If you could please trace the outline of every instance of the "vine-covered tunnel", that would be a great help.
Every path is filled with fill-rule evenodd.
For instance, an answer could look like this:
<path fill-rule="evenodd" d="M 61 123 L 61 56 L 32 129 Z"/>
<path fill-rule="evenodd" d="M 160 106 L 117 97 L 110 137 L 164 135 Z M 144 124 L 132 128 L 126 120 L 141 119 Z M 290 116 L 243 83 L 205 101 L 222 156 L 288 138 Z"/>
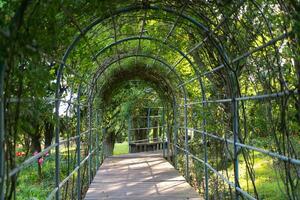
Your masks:
<path fill-rule="evenodd" d="M 154 0 L 52 1 L 38 1 L 21 0 L 12 2 L 0 1 L 1 46 L 0 63 L 1 67 L 0 148 L 0 183 L 1 199 L 83 199 L 98 169 L 106 158 L 113 155 L 116 143 L 127 142 L 130 153 L 149 150 L 137 147 L 141 141 L 149 144 L 150 150 L 164 149 L 164 156 L 184 177 L 187 182 L 205 199 L 300 199 L 300 60 L 300 14 L 300 3 L 296 0 L 266 0 L 210 1 L 204 0 L 158 1 Z"/>

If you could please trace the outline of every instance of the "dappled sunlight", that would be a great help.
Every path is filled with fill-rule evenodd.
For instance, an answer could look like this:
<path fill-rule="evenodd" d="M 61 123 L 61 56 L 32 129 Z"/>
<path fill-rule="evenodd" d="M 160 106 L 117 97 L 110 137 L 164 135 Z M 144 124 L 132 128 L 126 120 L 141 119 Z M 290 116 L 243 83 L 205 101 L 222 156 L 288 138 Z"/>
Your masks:
<path fill-rule="evenodd" d="M 104 163 L 100 168 L 89 189 L 86 196 L 86 200 L 93 199 L 94 197 L 101 198 L 108 198 L 115 199 L 113 198 L 130 199 L 135 198 L 144 199 L 151 198 L 160 199 L 179 198 L 186 199 L 191 198 L 200 199 L 200 197 L 179 173 L 161 156 L 157 156 L 157 154 L 143 153 L 146 157 L 142 157 L 138 154 L 131 154 L 126 155 L 121 158 L 119 156 L 107 158 Z M 109 169 L 105 168 L 108 166 L 112 167 Z"/>

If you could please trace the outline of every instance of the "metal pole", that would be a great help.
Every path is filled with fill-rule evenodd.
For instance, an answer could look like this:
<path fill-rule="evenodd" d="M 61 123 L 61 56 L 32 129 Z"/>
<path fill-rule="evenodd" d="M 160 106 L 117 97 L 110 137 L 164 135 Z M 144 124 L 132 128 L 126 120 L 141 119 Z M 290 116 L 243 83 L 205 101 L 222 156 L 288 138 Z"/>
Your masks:
<path fill-rule="evenodd" d="M 170 128 L 168 123 L 166 135 L 167 143 L 167 158 L 169 162 L 170 160 Z"/>
<path fill-rule="evenodd" d="M 173 144 L 174 150 L 174 166 L 176 170 L 177 168 L 177 153 L 178 155 L 177 149 L 178 131 L 178 127 L 177 116 L 178 118 L 177 112 L 178 114 L 177 110 L 178 108 L 175 101 L 174 103 L 174 146 Z"/>
<path fill-rule="evenodd" d="M 187 120 L 187 107 L 185 104 L 184 109 L 184 122 L 185 138 L 185 151 L 186 149 L 185 154 L 185 177 L 188 182 L 189 180 L 189 157 L 188 153 L 189 149 L 188 144 L 188 129 L 187 125 L 188 127 Z M 186 98 L 185 101 L 186 103 Z"/>
<path fill-rule="evenodd" d="M 77 97 L 78 104 L 77 105 L 77 122 L 76 133 L 78 137 L 77 140 L 77 165 L 78 169 L 77 176 L 77 199 L 80 200 L 81 198 L 81 183 L 80 168 L 81 156 L 80 151 L 81 153 L 81 149 L 80 126 L 80 85 L 79 87 Z"/>
<path fill-rule="evenodd" d="M 206 122 L 205 111 L 204 111 L 203 112 L 203 132 L 202 134 L 204 146 L 204 165 L 205 181 L 205 199 L 208 200 L 209 198 L 209 184 L 208 167 L 207 168 L 208 161 L 207 144 L 207 135 L 205 134 L 206 130 Z M 204 107 L 203 106 L 203 111 L 204 109 Z M 206 105 L 205 106 L 206 108 Z"/>
<path fill-rule="evenodd" d="M 202 136 L 204 148 L 204 164 L 205 182 L 205 199 L 208 200 L 209 198 L 209 182 L 208 165 L 208 155 L 207 144 L 207 140 L 206 127 L 207 123 L 206 116 L 206 112 L 207 104 L 206 99 L 205 90 L 201 77 L 199 80 L 200 88 L 202 92 L 202 118 L 203 116 L 202 125 Z M 198 72 L 197 75 L 198 77 Z"/>
<path fill-rule="evenodd" d="M 56 194 L 56 200 L 59 200 L 60 198 L 60 192 L 59 188 L 60 178 L 60 159 L 59 150 L 60 152 L 59 143 L 59 132 L 60 134 L 59 125 L 59 108 L 60 104 L 59 100 L 56 100 L 55 105 L 55 115 L 56 119 L 55 134 L 55 141 L 56 145 L 55 150 L 55 185 L 57 189 Z"/>
<path fill-rule="evenodd" d="M 98 132 L 99 124 L 99 119 L 98 112 L 96 112 L 96 126 L 97 128 L 95 132 L 96 134 L 96 170 L 98 170 L 99 166 L 99 142 L 98 144 L 99 140 L 99 130 Z"/>
<path fill-rule="evenodd" d="M 89 185 L 92 181 L 92 174 L 91 170 L 92 166 L 92 156 L 91 154 L 93 146 L 92 143 L 92 106 L 90 100 L 89 103 L 89 148 L 88 146 L 89 151 L 88 168 L 88 175 Z"/>
<path fill-rule="evenodd" d="M 4 140 L 5 136 L 4 121 L 4 83 L 5 65 L 3 64 L 1 64 L 0 73 L 0 99 L 1 103 L 0 108 L 0 147 L 0 199 L 3 200 L 4 200 L 4 185 L 5 173 L 5 169 L 4 150 Z"/>
<path fill-rule="evenodd" d="M 234 143 L 234 171 L 235 189 L 235 195 L 237 200 L 239 199 L 239 191 L 235 188 L 239 187 L 239 169 L 238 152 L 238 145 L 237 147 L 238 139 L 238 103 L 234 97 L 232 102 L 233 106 L 233 114 L 234 112 L 233 121 L 233 125 Z"/>
<path fill-rule="evenodd" d="M 163 108 L 162 113 L 162 130 L 163 134 L 162 138 L 163 142 L 163 156 L 165 159 L 166 154 L 165 156 L 166 153 L 165 152 L 166 147 L 165 144 L 165 108 Z"/>
<path fill-rule="evenodd" d="M 129 148 L 128 146 L 129 150 L 129 153 L 133 153 L 131 151 L 131 144 L 130 146 L 131 140 L 131 116 L 129 113 L 128 122 L 128 142 Z"/>
<path fill-rule="evenodd" d="M 148 108 L 147 113 L 147 138 L 149 143 L 150 139 L 149 141 L 150 136 L 149 138 L 150 131 L 149 128 L 150 130 L 150 120 L 151 108 Z"/>

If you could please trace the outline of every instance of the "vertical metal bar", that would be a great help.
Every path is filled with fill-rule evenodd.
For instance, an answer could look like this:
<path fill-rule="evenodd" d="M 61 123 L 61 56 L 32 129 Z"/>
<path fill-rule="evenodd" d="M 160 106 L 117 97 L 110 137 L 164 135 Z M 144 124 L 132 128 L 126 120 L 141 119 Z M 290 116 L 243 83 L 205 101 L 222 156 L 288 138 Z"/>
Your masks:
<path fill-rule="evenodd" d="M 80 200 L 81 198 L 81 178 L 80 171 L 81 153 L 81 145 L 80 128 L 80 95 L 80 85 L 79 87 L 77 97 L 77 103 L 78 101 L 77 108 L 77 120 L 76 133 L 78 137 L 77 140 L 77 165 L 78 169 L 77 176 L 77 199 Z"/>
<path fill-rule="evenodd" d="M 169 162 L 170 160 L 170 128 L 168 124 L 167 129 L 166 135 L 167 143 L 167 158 Z"/>
<path fill-rule="evenodd" d="M 178 126 L 177 117 L 178 117 L 177 113 L 178 113 L 177 111 L 178 107 L 175 101 L 174 104 L 174 130 L 173 128 L 174 132 L 174 143 L 173 141 L 174 145 L 174 166 L 176 170 L 177 168 L 177 153 L 178 155 L 177 149 L 177 145 L 176 147 L 178 140 L 177 142 L 178 138 Z"/>
<path fill-rule="evenodd" d="M 204 164 L 205 182 L 205 199 L 208 200 L 209 198 L 209 177 L 207 163 L 208 165 L 208 158 L 207 141 L 206 128 L 207 123 L 206 116 L 206 109 L 207 107 L 206 98 L 204 86 L 201 79 L 199 79 L 200 88 L 202 92 L 202 111 L 201 113 L 203 118 L 202 123 L 202 127 L 203 132 L 202 133 L 202 137 L 204 148 Z M 198 77 L 198 74 L 197 75 Z"/>
<path fill-rule="evenodd" d="M 55 102 L 55 115 L 56 119 L 55 134 L 55 141 L 56 145 L 55 150 L 55 185 L 57 189 L 56 196 L 56 200 L 59 200 L 60 198 L 60 191 L 59 187 L 60 179 L 60 155 L 59 151 L 60 151 L 59 141 L 60 141 L 59 137 L 60 129 L 59 125 L 60 121 L 59 118 L 59 114 L 60 100 L 57 98 Z"/>
<path fill-rule="evenodd" d="M 4 149 L 4 140 L 5 136 L 4 121 L 4 83 L 5 65 L 3 64 L 1 64 L 0 69 L 0 99 L 1 103 L 0 108 L 0 147 L 0 182 L 0 199 L 3 200 L 4 200 L 4 188 L 5 170 Z"/>
<path fill-rule="evenodd" d="M 99 157 L 101 158 L 100 160 L 100 164 L 104 163 L 103 162 L 103 147 L 104 149 L 103 144 L 104 143 L 100 141 L 100 138 L 103 138 L 102 127 L 103 123 L 102 125 L 103 119 L 103 112 L 104 111 L 100 110 L 100 118 L 99 133 L 99 137 L 98 142 L 100 146 L 100 150 L 99 155 L 100 153 Z M 100 168 L 100 165 L 99 166 Z"/>
<path fill-rule="evenodd" d="M 162 115 L 162 129 L 163 137 L 162 135 L 163 145 L 163 157 L 165 158 L 166 155 L 165 150 L 166 149 L 165 142 L 165 109 L 163 106 Z"/>
<path fill-rule="evenodd" d="M 88 146 L 89 151 L 88 166 L 88 176 L 89 184 L 91 183 L 92 179 L 92 171 L 91 173 L 92 167 L 92 156 L 91 154 L 93 146 L 92 143 L 92 106 L 90 100 L 89 103 L 89 112 L 88 116 L 89 114 L 88 120 L 89 118 L 89 148 Z"/>
<path fill-rule="evenodd" d="M 234 173 L 235 187 L 235 196 L 237 200 L 239 199 L 239 193 L 237 189 L 236 189 L 239 185 L 239 169 L 238 152 L 238 147 L 236 144 L 238 141 L 238 119 L 239 121 L 238 112 L 238 102 L 234 97 L 232 102 L 233 106 L 233 114 L 234 112 L 233 121 L 233 125 L 234 143 Z"/>
<path fill-rule="evenodd" d="M 150 120 L 151 108 L 148 108 L 147 113 L 147 138 L 149 143 L 150 139 L 149 141 L 150 137 L 149 138 L 150 131 Z"/>
<path fill-rule="evenodd" d="M 129 113 L 128 122 L 128 142 L 129 148 L 128 146 L 129 150 L 129 153 L 133 153 L 131 151 L 131 144 L 130 146 L 131 142 L 131 116 Z"/>
<path fill-rule="evenodd" d="M 188 129 L 187 125 L 188 127 L 187 120 L 187 111 L 186 98 L 185 96 L 184 112 L 184 122 L 185 138 L 185 151 L 186 149 L 185 154 L 185 177 L 188 182 L 189 180 L 189 157 L 188 153 L 189 149 L 188 144 Z"/>
<path fill-rule="evenodd" d="M 98 112 L 96 112 L 96 126 L 97 128 L 95 132 L 96 134 L 96 170 L 98 170 L 99 166 L 99 142 L 98 144 L 99 140 L 99 130 L 98 132 L 99 124 L 99 119 Z"/>
<path fill-rule="evenodd" d="M 208 167 L 207 168 L 208 161 L 207 144 L 207 135 L 203 133 L 207 132 L 206 131 L 206 120 L 204 106 L 203 108 L 203 123 L 202 121 L 203 125 L 203 131 L 202 135 L 204 146 L 204 165 L 205 181 L 205 199 L 208 200 L 209 198 L 209 184 Z M 205 108 L 206 106 L 204 104 Z"/>

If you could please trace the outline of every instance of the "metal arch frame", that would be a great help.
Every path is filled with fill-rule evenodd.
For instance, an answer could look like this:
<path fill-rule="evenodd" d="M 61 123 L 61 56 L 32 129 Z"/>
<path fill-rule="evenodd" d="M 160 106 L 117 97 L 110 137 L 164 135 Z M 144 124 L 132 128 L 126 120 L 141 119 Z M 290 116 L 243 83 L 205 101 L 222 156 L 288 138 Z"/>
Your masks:
<path fill-rule="evenodd" d="M 174 71 L 173 72 L 180 82 L 182 82 L 182 80 L 181 78 L 175 70 L 172 70 L 172 69 L 171 65 L 168 64 L 164 61 L 158 58 L 151 55 L 143 54 L 128 54 L 120 56 L 118 58 L 111 61 L 111 62 L 100 68 L 99 67 L 97 71 L 95 74 L 93 79 L 91 83 L 92 86 L 95 86 L 99 78 L 105 71 L 107 69 L 112 65 L 119 61 L 127 58 L 136 57 L 143 57 L 157 60 L 159 62 L 164 65 L 171 70 Z M 93 99 L 94 97 L 91 95 L 89 98 Z M 186 91 L 186 89 L 184 86 L 183 89 L 184 90 Z M 172 88 L 171 86 L 170 88 Z"/>
<path fill-rule="evenodd" d="M 145 10 L 146 9 L 151 10 L 155 10 L 164 11 L 168 13 L 174 14 L 174 15 L 182 17 L 182 18 L 187 20 L 193 24 L 197 27 L 201 29 L 205 32 L 209 32 L 210 34 L 208 37 L 211 39 L 217 39 L 211 36 L 215 34 L 211 31 L 201 23 L 199 22 L 195 19 L 183 13 L 177 11 L 173 9 L 155 6 L 146 6 L 148 7 L 140 6 L 130 6 L 132 7 L 127 7 L 118 10 L 112 14 L 99 18 L 98 18 L 92 22 L 90 24 L 80 31 L 80 34 L 79 34 L 75 37 L 73 41 L 66 51 L 63 57 L 62 62 L 59 68 L 59 71 L 63 71 L 67 59 L 72 50 L 73 50 L 82 37 L 84 37 L 86 33 L 90 30 L 95 26 L 112 17 L 123 13 L 129 13 L 133 11 Z M 222 56 L 224 52 L 225 53 L 220 46 L 213 43 L 214 45 L 218 50 Z M 181 53 L 183 57 L 187 58 L 187 54 Z"/>
<path fill-rule="evenodd" d="M 238 102 L 234 99 L 238 98 L 236 75 L 234 71 L 230 69 L 229 74 L 230 80 L 230 84 L 232 87 L 232 110 L 234 114 L 233 121 L 234 145 L 234 183 L 235 193 L 236 199 L 240 199 L 239 198 L 240 193 L 247 196 L 247 193 L 245 193 L 240 189 L 239 182 L 239 177 L 238 146 L 237 144 L 239 140 L 239 134 L 238 109 L 239 111 Z M 114 46 L 122 43 L 128 41 L 135 40 L 139 40 L 139 41 L 143 39 L 152 41 L 161 42 L 168 47 L 176 51 L 182 55 L 189 63 L 193 68 L 196 74 L 198 71 L 193 64 L 189 58 L 180 50 L 167 43 L 156 38 L 143 36 L 133 36 L 131 37 L 125 38 L 114 42 L 105 47 L 95 54 L 94 60 L 96 60 L 99 55 L 103 53 L 108 49 Z M 205 178 L 206 188 L 205 192 L 206 194 L 206 198 L 208 198 L 208 184 L 207 161 L 207 141 L 206 134 L 203 134 L 204 143 L 205 149 Z M 187 141 L 188 135 L 188 130 L 186 127 L 185 132 L 185 141 L 186 163 L 186 169 L 185 173 L 186 179 L 189 175 L 188 168 L 189 170 L 188 161 L 188 139 Z M 207 107 L 204 86 L 201 79 L 201 75 L 197 74 L 198 79 L 200 86 L 202 97 L 203 107 Z M 187 116 L 186 118 L 187 108 L 184 104 L 185 114 L 185 118 L 184 123 L 187 128 Z M 206 120 L 204 116 L 203 123 L 203 129 L 205 133 Z M 228 60 L 223 65 L 223 67 L 229 64 L 228 59 L 225 53 L 225 60 Z M 186 84 L 180 84 L 180 87 L 182 87 Z"/>
<path fill-rule="evenodd" d="M 60 83 L 62 74 L 64 69 L 66 65 L 65 64 L 68 57 L 70 53 L 75 47 L 81 38 L 91 29 L 96 25 L 102 22 L 103 20 L 119 14 L 144 9 L 148 9 L 164 11 L 168 13 L 171 13 L 181 17 L 191 22 L 199 28 L 206 32 L 210 31 L 202 24 L 197 21 L 193 18 L 182 13 L 178 13 L 178 12 L 170 8 L 163 8 L 155 6 L 142 7 L 138 6 L 132 6 L 134 7 L 129 7 L 121 9 L 117 11 L 112 15 L 107 16 L 103 18 L 99 18 L 84 28 L 79 35 L 77 35 L 71 44 L 66 51 L 63 57 L 62 62 L 59 67 L 57 75 L 55 98 L 57 99 L 55 102 L 55 114 L 56 118 L 55 135 L 55 143 L 56 145 L 55 150 L 56 154 L 55 165 L 56 170 L 55 181 L 55 185 L 58 190 L 54 193 L 56 193 L 56 199 L 59 199 L 59 189 L 60 184 L 59 171 L 59 135 L 60 131 L 59 124 L 59 118 L 60 96 Z M 223 58 L 226 65 L 229 63 L 227 57 L 224 53 L 223 49 L 214 42 L 212 42 L 219 52 Z M 197 71 L 197 70 L 191 62 L 189 62 L 192 67 Z M 186 161 L 188 164 L 188 156 L 186 153 Z M 184 112 L 187 113 L 187 107 L 185 106 Z M 187 127 L 187 120 L 184 121 L 186 127 Z M 186 128 L 186 136 L 188 131 Z M 185 96 L 185 103 L 187 100 Z M 206 186 L 207 190 L 209 188 Z M 199 80 L 201 79 L 199 76 Z M 187 169 L 186 174 L 187 176 Z M 184 55 L 186 54 L 181 54 Z"/>
<path fill-rule="evenodd" d="M 148 40 L 153 41 L 164 44 L 165 45 L 169 48 L 178 53 L 185 59 L 187 60 L 189 64 L 193 69 L 195 73 L 198 78 L 197 80 L 198 80 L 200 86 L 200 90 L 202 94 L 202 101 L 206 101 L 206 98 L 205 91 L 201 76 L 200 75 L 198 70 L 189 58 L 188 58 L 187 54 L 183 53 L 180 49 L 177 48 L 172 45 L 168 44 L 165 40 L 163 41 L 159 39 L 153 37 L 145 36 L 134 36 L 126 38 L 114 42 L 101 49 L 100 51 L 96 53 L 94 58 L 92 59 L 96 60 L 99 55 L 103 53 L 107 50 L 115 46 L 124 42 L 138 40 Z M 189 173 L 189 159 L 188 154 L 185 155 L 186 161 L 186 167 L 185 176 L 188 181 Z M 207 155 L 207 142 L 206 137 L 207 136 L 203 135 L 205 146 L 205 158 L 206 162 L 208 160 Z M 185 148 L 188 149 L 188 129 L 186 129 L 185 132 Z M 184 119 L 184 123 L 187 128 L 188 121 L 187 123 L 187 107 L 185 104 L 184 109 L 185 116 Z M 206 121 L 206 120 L 204 116 L 203 122 L 203 131 L 205 131 Z M 206 179 L 205 177 L 206 186 L 208 186 L 208 173 L 206 173 Z M 208 187 L 206 187 L 206 196 L 208 199 Z M 172 65 L 172 70 L 175 70 L 177 64 L 173 66 Z M 185 88 L 185 85 L 181 83 L 180 85 Z M 205 107 L 207 104 L 204 103 L 203 106 Z M 202 115 L 205 116 L 204 111 L 203 111 Z M 205 167 L 205 171 L 207 171 L 206 164 Z M 185 103 L 187 100 L 185 96 L 185 98 Z"/>
<path fill-rule="evenodd" d="M 100 18 L 98 19 L 97 19 L 81 31 L 81 34 L 80 34 L 76 37 L 68 48 L 66 52 L 63 57 L 62 61 L 63 61 L 59 68 L 58 77 L 60 77 L 63 70 L 65 66 L 65 63 L 68 57 L 68 56 L 72 50 L 83 36 L 94 26 L 100 23 L 106 18 L 102 19 Z M 169 13 L 177 14 L 175 15 L 180 16 L 185 19 L 186 19 L 194 24 L 199 28 L 200 28 L 206 32 L 208 32 L 208 29 L 194 19 L 188 16 L 171 9 L 167 8 L 161 8 L 154 6 L 150 6 L 150 7 L 146 9 L 161 10 L 168 12 Z M 131 7 L 123 9 L 122 9 L 118 11 L 113 15 L 115 15 L 136 10 L 140 10 L 141 8 L 137 7 Z M 190 64 L 194 69 L 196 74 L 197 73 L 197 69 L 183 52 L 179 53 L 188 60 Z M 186 177 L 188 177 L 188 156 L 186 153 Z M 56 111 L 58 117 L 59 102 L 57 102 L 56 105 Z M 186 148 L 187 146 L 187 137 L 188 131 L 186 128 L 185 132 L 186 140 Z M 58 84 L 57 90 L 58 92 L 60 82 L 60 78 L 58 78 L 57 81 L 57 86 Z M 185 113 L 185 119 L 184 121 L 186 127 L 187 125 L 187 117 Z M 58 100 L 59 95 L 60 94 L 56 93 L 56 97 Z M 187 113 L 187 107 L 185 107 L 184 112 Z M 56 132 L 59 132 L 59 128 L 56 128 Z M 206 185 L 206 190 L 208 190 L 208 185 Z M 105 18 L 113 17 L 112 16 L 112 15 L 109 16 Z M 217 48 L 219 52 L 220 52 L 220 48 Z M 58 185 L 58 182 L 56 180 L 56 185 Z M 186 97 L 185 99 L 185 103 L 187 101 Z M 203 96 L 205 96 L 205 93 L 203 93 Z M 201 79 L 199 76 L 199 80 Z M 57 125 L 59 125 L 58 122 Z"/>
<path fill-rule="evenodd" d="M 141 54 L 132 54 L 125 56 L 123 54 L 123 57 L 119 57 L 111 62 L 104 66 L 104 69 L 100 71 L 101 68 L 100 67 L 97 74 L 96 72 L 96 77 L 94 77 L 92 84 L 94 86 L 97 84 L 95 83 L 99 78 L 101 75 L 101 74 L 105 72 L 105 70 L 109 68 L 109 66 L 113 65 L 113 64 L 118 62 L 123 59 L 134 57 L 146 57 L 155 60 L 164 65 L 172 71 L 180 82 L 182 82 L 182 80 L 180 76 L 178 74 L 173 68 L 172 66 L 168 64 L 164 61 L 158 58 L 157 56 L 155 57 L 151 55 Z M 175 114 L 179 112 L 175 111 L 178 108 L 175 97 L 173 94 L 173 106 L 175 105 L 174 109 L 173 107 L 173 113 Z M 187 102 L 186 92 L 186 88 L 184 87 L 182 87 L 184 95 L 185 102 Z M 178 127 L 177 126 L 177 122 L 175 118 L 179 116 L 175 115 L 174 116 L 174 126 Z M 174 131 L 174 138 L 176 141 L 177 137 L 177 133 L 175 129 Z M 177 152 L 175 146 L 175 153 Z M 88 98 L 92 98 L 94 97 L 90 97 Z M 176 153 L 175 156 L 176 158 Z M 187 116 L 186 114 L 185 116 Z"/>
<path fill-rule="evenodd" d="M 59 102 L 58 105 L 59 107 Z M 59 100 L 58 99 L 58 101 L 59 101 Z"/>
<path fill-rule="evenodd" d="M 92 84 L 93 86 L 97 85 L 94 83 L 98 80 L 102 73 L 104 73 L 107 68 L 111 65 L 119 61 L 120 60 L 133 57 L 143 57 L 157 60 L 159 62 L 164 65 L 168 68 L 171 69 L 180 82 L 182 82 L 182 80 L 181 78 L 175 70 L 172 70 L 172 69 L 171 65 L 170 65 L 164 61 L 158 58 L 151 55 L 143 54 L 129 54 L 127 55 L 123 55 L 123 57 L 119 57 L 116 59 L 112 61 L 104 66 L 102 67 L 104 68 L 99 68 L 98 71 L 93 79 Z M 184 90 L 186 90 L 184 86 L 183 89 Z M 94 97 L 89 97 L 92 98 Z"/>
<path fill-rule="evenodd" d="M 64 67 L 66 66 L 65 63 L 67 57 L 68 51 L 67 51 L 64 57 L 63 62 L 60 66 L 57 75 L 57 88 L 55 94 L 55 114 L 56 118 L 55 135 L 55 143 L 53 147 L 55 147 L 56 157 L 55 161 L 56 169 L 56 179 L 55 183 L 56 187 L 54 190 L 57 200 L 59 197 L 59 189 L 62 185 L 60 184 L 59 171 L 60 170 L 59 165 L 60 167 L 59 160 L 59 144 L 61 143 L 59 140 L 59 131 L 60 133 L 59 126 L 59 109 L 61 100 L 60 99 L 59 88 L 60 90 L 60 80 L 62 73 Z M 186 120 L 185 119 L 185 124 L 187 124 Z M 65 180 L 62 182 L 65 183 Z M 88 157 L 91 155 L 90 153 Z M 167 9 L 167 10 L 171 11 L 168 9 Z"/>
<path fill-rule="evenodd" d="M 174 139 L 177 144 L 177 132 L 178 128 L 176 122 L 177 113 L 173 108 L 174 116 L 175 116 L 174 119 L 175 119 L 174 124 Z M 186 154 L 186 164 L 185 169 L 186 175 L 185 173 L 186 178 L 187 178 L 189 174 L 188 156 L 189 156 L 187 151 Z M 207 163 L 207 143 L 206 136 L 204 133 L 203 135 L 205 143 L 205 159 Z M 206 185 L 208 185 L 208 169 L 207 165 L 204 165 L 204 166 L 206 173 L 206 180 L 205 178 Z M 185 129 L 186 133 L 185 134 L 185 146 L 187 150 L 187 135 L 188 129 Z M 187 115 L 187 106 L 185 106 L 185 125 L 187 128 L 187 121 L 186 123 Z M 177 74 L 173 66 L 169 66 L 169 69 L 175 73 Z M 177 155 L 177 147 L 176 145 L 172 145 L 174 146 L 175 155 Z M 160 61 L 157 57 L 150 56 L 152 59 Z M 208 188 L 207 186 L 206 192 L 206 195 L 208 199 Z M 116 62 L 118 62 L 119 59 L 117 59 L 110 64 L 112 64 Z M 207 124 L 206 123 L 206 120 L 204 118 L 203 125 Z M 132 55 L 129 57 L 134 57 L 139 56 L 137 55 Z M 204 126 L 203 131 L 205 131 L 206 130 Z M 175 159 L 175 167 L 176 165 L 176 157 Z M 183 85 L 181 88 L 185 88 Z M 205 100 L 205 97 L 203 97 L 203 100 Z M 141 56 L 146 56 L 144 55 L 139 55 Z M 181 82 L 183 81 L 180 78 Z M 94 85 L 96 84 L 92 84 L 90 85 Z M 179 76 L 178 76 L 179 78 L 181 77 Z M 204 105 L 206 105 L 205 102 Z M 98 76 L 100 76 L 99 74 Z M 185 100 L 186 102 L 186 99 Z M 203 113 L 204 115 L 204 112 Z"/>
<path fill-rule="evenodd" d="M 112 64 L 116 62 L 118 62 L 118 60 L 116 60 L 112 63 L 110 64 Z M 177 77 L 181 80 L 180 75 L 179 77 L 177 73 Z M 169 67 L 169 69 L 172 69 L 172 67 Z M 166 65 L 169 65 L 165 63 L 163 63 Z M 88 84 L 91 85 L 95 85 L 93 84 Z M 153 58 L 154 60 L 154 57 L 150 57 Z M 161 61 L 162 63 L 164 62 L 162 61 Z M 133 57 L 132 55 L 131 57 Z M 136 55 L 135 54 L 135 56 L 136 56 Z M 148 55 L 148 57 L 149 57 L 149 56 Z M 175 71 L 175 73 L 176 73 L 176 72 Z M 78 96 L 79 96 L 79 95 L 78 94 Z M 175 103 L 176 105 L 176 102 Z M 176 113 L 176 112 L 175 111 L 175 113 Z M 90 157 L 89 158 L 90 160 Z M 89 175 L 89 177 L 90 177 L 90 176 Z"/>
<path fill-rule="evenodd" d="M 94 85 L 92 86 L 96 86 L 94 84 L 99 77 L 102 73 L 103 72 L 105 71 L 109 64 L 110 65 L 111 65 L 119 61 L 119 59 L 126 58 L 134 57 L 138 56 L 139 57 L 143 57 L 157 60 L 157 61 L 166 66 L 173 72 L 180 82 L 182 82 L 182 80 L 176 71 L 172 69 L 172 66 L 168 64 L 168 63 L 163 60 L 153 56 L 149 54 L 139 54 L 133 53 L 135 54 L 125 54 L 121 56 L 116 59 L 112 60 L 111 62 L 100 68 L 98 68 L 97 72 L 94 74 L 96 74 L 94 78 L 94 82 L 92 82 Z M 183 88 L 185 88 L 184 86 Z"/>
<path fill-rule="evenodd" d="M 148 37 L 146 37 L 141 35 L 138 37 L 139 36 L 129 38 L 121 39 L 123 40 L 116 41 L 110 45 L 107 46 L 102 49 L 94 56 L 95 61 L 97 57 L 107 49 L 114 45 L 122 42 L 136 39 L 140 41 L 142 39 L 154 40 L 162 43 L 168 45 L 168 47 L 178 49 L 175 47 L 173 47 L 167 43 L 166 44 L 166 40 L 162 41 L 156 38 Z M 197 68 L 194 67 L 192 63 L 187 56 L 189 54 L 185 54 L 179 50 L 178 52 L 182 55 L 183 58 L 181 59 L 174 65 L 174 69 L 182 60 L 184 58 L 188 60 L 189 64 L 193 67 L 196 74 L 197 79 L 196 77 L 194 80 L 198 79 L 199 82 L 202 95 L 202 101 L 205 102 L 206 100 L 205 90 L 199 73 L 197 69 Z M 208 199 L 208 170 L 206 165 L 204 165 L 205 171 L 205 183 L 206 187 L 205 191 L 206 199 Z M 203 134 L 203 138 L 205 146 L 205 162 L 207 163 L 208 158 L 207 155 L 207 141 L 206 136 L 207 135 Z M 186 128 L 185 133 L 185 148 L 188 149 L 188 131 Z M 205 133 L 206 127 L 205 129 L 206 125 L 205 112 L 203 111 L 202 113 L 204 117 L 203 122 L 203 130 Z M 187 178 L 189 173 L 188 170 L 188 154 L 186 154 L 186 176 Z M 229 62 L 227 57 L 224 53 L 225 62 L 222 66 L 228 65 Z M 235 181 L 236 185 L 238 185 L 238 175 L 236 172 L 235 175 L 237 181 Z M 211 33 L 205 38 L 208 39 L 212 34 L 213 36 L 213 32 L 209 32 Z M 187 118 L 185 113 L 185 119 L 186 120 L 184 120 L 187 127 Z M 186 114 L 187 112 L 186 104 L 184 108 Z M 203 107 L 205 107 L 208 105 L 205 103 L 203 103 Z M 185 85 L 186 84 L 180 84 L 179 87 L 181 87 Z M 218 48 L 217 48 L 219 52 L 220 54 L 220 49 Z M 236 191 L 237 197 L 238 199 L 238 195 Z M 197 49 L 199 47 L 197 44 Z M 235 148 L 236 150 L 236 144 L 235 146 L 234 144 Z M 193 50 L 196 49 L 196 48 L 193 48 Z M 232 77 L 231 79 L 235 78 L 231 76 Z M 235 155 L 237 156 L 236 152 Z M 237 120 L 234 121 L 237 122 Z M 181 12 L 180 15 L 182 14 Z M 233 129 L 236 130 L 238 129 Z"/>

